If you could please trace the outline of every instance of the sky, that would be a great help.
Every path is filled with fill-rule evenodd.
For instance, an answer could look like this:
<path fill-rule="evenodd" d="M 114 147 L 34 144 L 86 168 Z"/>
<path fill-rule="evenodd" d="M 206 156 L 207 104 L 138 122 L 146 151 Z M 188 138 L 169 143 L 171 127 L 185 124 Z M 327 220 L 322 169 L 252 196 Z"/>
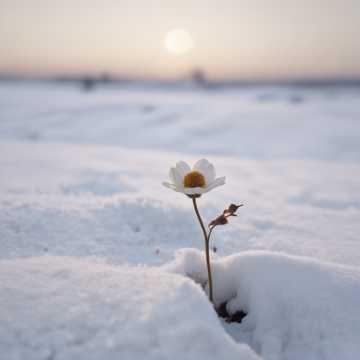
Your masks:
<path fill-rule="evenodd" d="M 100 74 L 105 72 L 117 76 L 144 78 L 175 78 L 183 76 L 196 68 L 202 68 L 210 79 L 262 79 L 360 77 L 360 0 L 153 0 L 0 0 L 0 73 L 20 73 L 33 75 L 74 74 Z M 183 29 L 191 38 L 192 45 L 187 52 L 180 54 L 166 48 L 165 37 L 172 29 Z"/>

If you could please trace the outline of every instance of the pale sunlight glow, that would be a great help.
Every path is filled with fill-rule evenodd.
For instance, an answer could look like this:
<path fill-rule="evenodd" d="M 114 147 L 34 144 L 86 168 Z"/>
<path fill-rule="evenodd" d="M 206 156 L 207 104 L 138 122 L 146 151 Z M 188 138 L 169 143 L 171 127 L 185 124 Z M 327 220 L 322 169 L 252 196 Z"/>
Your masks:
<path fill-rule="evenodd" d="M 169 31 L 166 35 L 164 41 L 164 45 L 167 51 L 168 51 L 173 54 L 184 54 L 190 51 L 194 47 L 194 43 L 192 38 L 189 32 L 183 29 L 176 29 Z"/>

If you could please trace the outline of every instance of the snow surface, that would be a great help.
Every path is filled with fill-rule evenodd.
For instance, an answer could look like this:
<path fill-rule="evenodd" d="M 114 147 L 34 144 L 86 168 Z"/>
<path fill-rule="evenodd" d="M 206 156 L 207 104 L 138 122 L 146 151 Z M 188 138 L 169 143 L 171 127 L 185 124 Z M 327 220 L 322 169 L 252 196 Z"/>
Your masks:
<path fill-rule="evenodd" d="M 213 260 L 214 302 L 219 305 L 226 301 L 229 314 L 243 309 L 247 314 L 241 324 L 228 324 L 228 331 L 241 340 L 248 342 L 265 358 L 277 359 L 282 358 L 297 360 L 306 359 L 356 359 L 360 351 L 359 335 L 360 331 L 360 269 L 320 262 L 312 259 L 258 251 L 250 251 Z M 192 278 L 199 283 L 205 285 L 207 280 L 204 254 L 194 249 L 184 249 L 178 253 L 174 262 L 164 267 L 168 270 L 184 274 Z"/>
<path fill-rule="evenodd" d="M 245 345 L 236 345 L 223 330 L 201 289 L 188 279 L 177 276 L 171 276 L 154 268 L 114 266 L 68 257 L 43 256 L 22 260 L 5 260 L 0 263 L 0 313 L 1 317 L 0 330 L 0 345 L 2 350 L 6 351 L 6 359 L 90 359 L 195 359 L 199 358 L 214 359 L 223 359 L 256 360 L 257 356 Z"/>
<path fill-rule="evenodd" d="M 0 83 L 0 304 L 0 355 L 9 354 L 9 358 L 71 359 L 75 357 L 133 359 L 178 357 L 191 359 L 214 358 L 254 358 L 254 351 L 263 359 L 356 359 L 360 357 L 359 305 L 360 228 L 360 91 L 356 89 L 250 88 L 217 91 L 109 86 L 87 93 L 74 86 L 45 83 Z M 181 158 L 191 163 L 204 156 L 215 164 L 218 176 L 227 176 L 227 184 L 199 199 L 200 210 L 208 222 L 232 202 L 244 202 L 237 218 L 231 218 L 231 224 L 214 232 L 212 244 L 218 248 L 215 269 L 216 293 L 233 299 L 232 308 L 245 307 L 249 314 L 244 323 L 239 325 L 220 324 L 200 287 L 184 277 L 168 271 L 184 273 L 184 267 L 197 270 L 198 282 L 203 282 L 204 266 L 198 250 L 184 250 L 174 261 L 174 254 L 181 248 L 203 249 L 203 241 L 188 198 L 162 187 L 161 182 L 168 179 L 168 168 Z"/>
<path fill-rule="evenodd" d="M 109 86 L 87 93 L 74 86 L 46 84 L 4 84 L 0 85 L 1 122 L 0 126 L 1 138 L 35 142 L 40 141 L 69 143 L 113 145 L 135 149 L 177 151 L 183 154 L 229 155 L 260 159 L 290 158 L 351 161 L 360 162 L 359 89 L 330 88 L 318 91 L 298 88 L 247 88 L 236 90 L 208 91 L 125 87 L 120 88 Z"/>

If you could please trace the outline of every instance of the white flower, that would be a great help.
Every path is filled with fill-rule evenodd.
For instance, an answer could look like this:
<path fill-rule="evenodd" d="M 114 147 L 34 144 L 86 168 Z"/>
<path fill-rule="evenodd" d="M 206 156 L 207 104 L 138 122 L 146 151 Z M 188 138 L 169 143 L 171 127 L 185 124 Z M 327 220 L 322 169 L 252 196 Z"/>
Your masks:
<path fill-rule="evenodd" d="M 176 167 L 171 167 L 169 175 L 171 182 L 163 182 L 163 185 L 175 191 L 183 193 L 190 196 L 193 195 L 200 195 L 209 191 L 217 187 L 225 184 L 225 177 L 216 178 L 215 168 L 207 159 L 201 159 L 195 163 L 192 169 L 190 167 L 185 161 L 179 161 L 176 165 Z"/>

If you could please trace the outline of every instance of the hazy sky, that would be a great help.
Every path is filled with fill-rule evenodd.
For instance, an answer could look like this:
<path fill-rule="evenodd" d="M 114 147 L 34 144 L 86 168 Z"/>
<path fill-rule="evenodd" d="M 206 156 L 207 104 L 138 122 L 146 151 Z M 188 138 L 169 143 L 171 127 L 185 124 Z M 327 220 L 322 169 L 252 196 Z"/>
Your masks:
<path fill-rule="evenodd" d="M 151 77 L 177 77 L 196 67 L 201 67 L 213 78 L 283 78 L 347 76 L 360 75 L 360 0 L 161 0 L 0 0 L 0 72 L 22 72 L 32 74 L 106 72 L 128 76 Z M 194 49 L 180 56 L 169 52 L 164 48 L 164 39 L 167 32 L 175 28 L 186 29 L 193 39 Z"/>

